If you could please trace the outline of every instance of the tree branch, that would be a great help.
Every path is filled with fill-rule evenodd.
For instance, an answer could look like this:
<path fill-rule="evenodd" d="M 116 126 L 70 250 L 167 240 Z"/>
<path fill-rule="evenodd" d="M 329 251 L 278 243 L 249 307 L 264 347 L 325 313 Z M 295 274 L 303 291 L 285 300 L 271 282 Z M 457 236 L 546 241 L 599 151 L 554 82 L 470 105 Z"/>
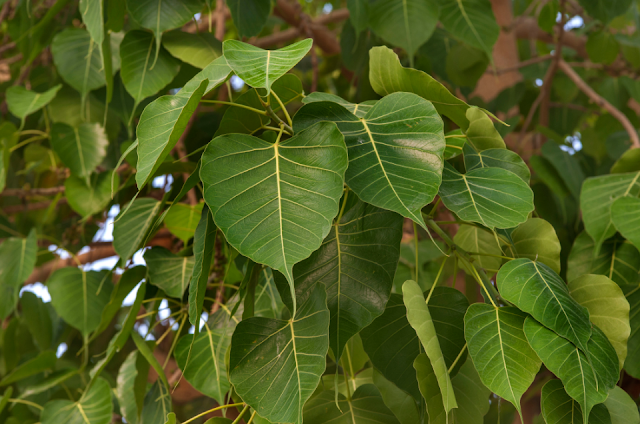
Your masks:
<path fill-rule="evenodd" d="M 44 188 L 22 189 L 16 189 L 8 188 L 1 192 L 0 191 L 0 196 L 9 197 L 19 197 L 23 198 L 28 197 L 45 196 L 54 195 L 65 191 L 65 186 L 59 186 L 57 187 Z"/>

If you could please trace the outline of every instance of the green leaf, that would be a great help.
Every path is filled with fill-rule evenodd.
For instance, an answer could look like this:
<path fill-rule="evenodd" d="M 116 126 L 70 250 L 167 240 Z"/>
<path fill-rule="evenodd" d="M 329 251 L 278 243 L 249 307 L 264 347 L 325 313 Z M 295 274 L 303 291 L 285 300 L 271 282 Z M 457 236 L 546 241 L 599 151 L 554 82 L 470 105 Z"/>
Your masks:
<path fill-rule="evenodd" d="M 83 102 L 89 92 L 105 85 L 106 81 L 98 44 L 94 41 L 86 30 L 75 28 L 67 28 L 55 36 L 51 45 L 51 51 L 56 69 L 64 81 L 81 94 Z"/>
<path fill-rule="evenodd" d="M 311 399 L 304 409 L 304 422 L 310 424 L 321 424 L 329 422 L 339 424 L 396 424 L 400 423 L 389 408 L 385 405 L 378 389 L 373 384 L 366 384 L 359 387 L 352 395 L 350 399 L 341 394 L 335 395 L 334 391 L 330 390 L 323 391 L 318 395 Z"/>
<path fill-rule="evenodd" d="M 502 256 L 502 251 L 494 234 L 483 228 L 473 225 L 461 225 L 458 231 L 454 237 L 454 243 L 465 251 L 475 253 L 480 253 L 480 255 L 473 255 L 474 259 L 473 265 L 479 268 L 492 271 L 486 271 L 490 274 L 494 274 L 500 267 L 503 261 L 500 257 L 490 256 L 482 256 L 485 254 Z M 471 270 L 467 270 L 469 274 L 473 275 Z"/>
<path fill-rule="evenodd" d="M 3 396 L 0 399 L 0 413 L 2 413 L 4 409 L 9 402 L 9 400 L 11 397 L 13 393 L 13 387 L 8 387 L 4 392 Z"/>
<path fill-rule="evenodd" d="M 267 90 L 267 95 L 270 94 L 271 86 L 274 82 L 295 66 L 309 51 L 313 43 L 313 39 L 306 39 L 280 49 L 268 51 L 236 40 L 228 40 L 223 43 L 223 53 L 230 67 L 245 83 L 254 88 L 263 88 Z"/>
<path fill-rule="evenodd" d="M 607 392 L 615 386 L 620 377 L 620 372 L 619 361 L 615 349 L 605 334 L 595 325 L 593 325 L 591 338 L 588 344 L 589 356 L 598 381 L 598 386 L 604 387 Z"/>
<path fill-rule="evenodd" d="M 365 0 L 347 0 L 347 8 L 349 12 L 349 19 L 352 25 L 355 30 L 356 34 L 359 34 L 367 28 L 369 24 L 370 14 L 370 8 L 369 1 Z"/>
<path fill-rule="evenodd" d="M 41 373 L 54 367 L 57 359 L 54 351 L 47 350 L 38 354 L 38 356 L 23 363 L 6 375 L 0 381 L 0 387 L 8 385 L 34 375 Z"/>
<path fill-rule="evenodd" d="M 614 174 L 640 171 L 640 150 L 636 149 L 630 149 L 625 152 L 622 155 L 614 164 L 611 168 L 610 173 Z"/>
<path fill-rule="evenodd" d="M 108 383 L 104 379 L 100 378 L 91 387 L 88 391 L 84 393 L 78 402 L 73 402 L 69 400 L 53 400 L 48 402 L 41 413 L 40 420 L 42 424 L 57 424 L 61 423 L 74 424 L 107 424 L 111 422 L 113 405 L 111 399 L 111 391 Z"/>
<path fill-rule="evenodd" d="M 436 376 L 428 356 L 424 353 L 420 353 L 415 359 L 413 366 L 417 375 L 418 384 L 423 398 L 425 399 L 429 424 L 437 424 L 446 423 L 448 415 L 444 408 L 444 404 Z"/>
<path fill-rule="evenodd" d="M 590 16 L 601 21 L 606 24 L 614 18 L 625 13 L 632 4 L 632 0 L 618 0 L 614 1 L 600 0 L 578 0 L 578 2 Z"/>
<path fill-rule="evenodd" d="M 202 209 L 201 217 L 196 230 L 193 243 L 195 256 L 195 261 L 193 273 L 191 277 L 189 291 L 189 320 L 192 325 L 199 326 L 199 322 L 203 307 L 205 294 L 209 276 L 216 237 L 217 233 L 217 229 L 213 221 L 212 214 L 208 206 Z"/>
<path fill-rule="evenodd" d="M 527 315 L 516 308 L 510 307 L 497 308 L 487 304 L 476 303 L 470 306 L 465 317 L 465 335 L 470 355 L 482 381 L 490 390 L 512 403 L 521 415 L 520 398 L 533 382 L 540 367 L 541 361 L 526 340 L 523 328 L 524 322 Z"/>
<path fill-rule="evenodd" d="M 82 20 L 91 36 L 92 40 L 99 46 L 101 45 L 104 39 L 104 0 L 80 0 L 79 5 L 79 10 L 82 16 Z"/>
<path fill-rule="evenodd" d="M 468 142 L 476 151 L 481 152 L 490 149 L 507 149 L 504 141 L 496 129 L 492 121 L 483 110 L 477 107 L 471 107 L 466 110 L 466 117 L 470 123 L 465 134 Z M 521 175 L 523 171 L 519 172 L 514 171 L 517 175 Z M 513 169 L 503 166 L 506 169 L 512 170 Z"/>
<path fill-rule="evenodd" d="M 127 0 L 127 7 L 130 17 L 134 19 L 139 25 L 152 31 L 156 41 L 156 55 L 160 49 L 163 32 L 181 27 L 191 20 L 192 20 L 195 14 L 201 11 L 202 7 L 202 0 Z"/>
<path fill-rule="evenodd" d="M 615 234 L 616 230 L 613 224 L 611 216 L 611 207 L 614 201 L 619 197 L 629 196 L 636 197 L 640 196 L 640 172 L 635 173 L 615 174 L 589 178 L 584 181 L 580 197 L 580 205 L 582 212 L 585 229 L 595 242 L 595 255 L 599 255 L 600 247 L 604 241 Z"/>
<path fill-rule="evenodd" d="M 71 326 L 79 330 L 86 337 L 99 326 L 101 319 L 101 313 L 109 302 L 113 286 L 104 272 L 90 271 L 86 272 L 78 268 L 72 267 L 57 269 L 47 281 L 47 286 L 51 296 L 51 303 L 60 317 Z"/>
<path fill-rule="evenodd" d="M 175 146 L 184 131 L 202 96 L 206 94 L 224 82 L 231 71 L 223 56 L 214 61 L 189 81 L 175 96 L 163 96 L 155 100 L 146 107 L 141 115 L 137 130 L 138 142 L 139 140 L 136 180 L 139 191 L 147 184 L 161 164 Z"/>
<path fill-rule="evenodd" d="M 566 285 L 558 275 L 546 265 L 524 258 L 510 261 L 501 268 L 497 276 L 497 285 L 502 297 L 522 310 L 530 314 L 541 323 L 572 342 L 584 352 L 588 352 L 587 343 L 591 335 L 591 327 L 588 310 L 572 298 Z M 534 350 L 539 354 L 534 345 Z"/>
<path fill-rule="evenodd" d="M 630 305 L 630 322 L 631 332 L 627 346 L 628 347 L 627 356 L 624 367 L 625 371 L 632 376 L 636 378 L 640 375 L 640 285 L 636 284 L 630 285 L 623 285 L 621 286 Z"/>
<path fill-rule="evenodd" d="M 180 63 L 164 49 L 160 47 L 160 51 L 156 52 L 156 46 L 154 42 L 154 36 L 148 32 L 140 30 L 134 30 L 126 33 L 120 47 L 121 67 L 120 75 L 125 88 L 133 98 L 136 105 L 146 98 L 155 95 L 174 79 L 180 68 Z"/>
<path fill-rule="evenodd" d="M 614 62 L 618 55 L 620 48 L 620 46 L 614 35 L 605 30 L 602 30 L 589 33 L 586 45 L 586 50 L 592 62 L 597 63 L 610 64 Z"/>
<path fill-rule="evenodd" d="M 531 346 L 541 359 L 547 368 L 562 380 L 569 396 L 579 403 L 585 416 L 583 422 L 587 424 L 589 414 L 594 405 L 604 402 L 607 397 L 607 391 L 603 384 L 598 385 L 595 379 L 595 373 L 584 353 L 566 339 L 559 336 L 552 331 L 544 327 L 529 316 L 525 321 L 524 328 L 525 334 Z"/>
<path fill-rule="evenodd" d="M 164 370 L 153 353 L 153 347 L 155 347 L 155 341 L 146 342 L 137 332 L 132 332 L 131 336 L 137 348 L 139 353 L 144 356 L 144 357 L 151 367 L 153 367 L 158 375 L 158 382 L 167 389 L 169 386 Z"/>
<path fill-rule="evenodd" d="M 545 142 L 542 148 L 542 154 L 554 167 L 573 196 L 577 199 L 580 197 L 580 192 L 585 176 L 580 165 L 576 157 L 561 149 L 559 144 L 553 141 Z"/>
<path fill-rule="evenodd" d="M 419 47 L 429 39 L 435 30 L 439 18 L 438 4 L 432 0 L 379 0 L 370 4 L 369 27 L 379 36 L 387 42 L 395 46 L 402 47 L 407 53 L 412 65 L 414 56 Z"/>
<path fill-rule="evenodd" d="M 310 293 L 306 301 L 300 305 L 294 317 L 289 320 L 283 320 L 255 317 L 241 321 L 233 334 L 230 357 L 230 379 L 237 393 L 263 417 L 271 421 L 301 423 L 303 407 L 317 386 L 325 369 L 325 357 L 329 344 L 329 312 L 326 306 L 326 293 L 322 284 L 317 284 Z"/>
<path fill-rule="evenodd" d="M 534 209 L 532 192 L 529 185 L 512 172 L 498 168 L 481 168 L 462 174 L 449 164 L 445 163 L 442 180 L 439 193 L 446 207 L 464 220 L 480 223 L 490 228 L 509 228 L 514 227 L 526 221 L 530 212 Z"/>
<path fill-rule="evenodd" d="M 32 272 L 36 264 L 38 246 L 37 245 L 37 237 L 35 228 L 30 231 L 27 238 L 9 238 L 4 240 L 0 246 L 0 319 L 4 320 L 13 312 L 18 302 L 19 294 L 22 285 Z"/>
<path fill-rule="evenodd" d="M 62 86 L 61 83 L 42 93 L 31 91 L 21 86 L 11 86 L 6 91 L 6 99 L 8 108 L 11 113 L 22 120 L 24 126 L 24 121 L 27 116 L 44 107 L 54 98 Z"/>
<path fill-rule="evenodd" d="M 477 85 L 480 79 L 486 72 L 489 65 L 489 58 L 480 50 L 463 43 L 456 43 L 449 49 L 445 62 L 445 70 L 446 74 L 454 85 L 466 88 L 471 89 Z M 499 134 L 494 128 L 491 132 L 498 143 L 499 141 L 498 136 Z"/>
<path fill-rule="evenodd" d="M 485 52 L 488 57 L 492 57 L 492 53 L 493 47 L 497 40 L 500 32 L 500 28 L 495 19 L 489 0 L 463 0 L 453 1 L 439 0 L 438 3 L 440 7 L 440 21 L 446 30 L 462 41 L 472 46 Z"/>
<path fill-rule="evenodd" d="M 340 214 L 320 248 L 307 259 L 296 265 L 293 273 L 296 294 L 300 299 L 318 282 L 322 282 L 326 287 L 328 299 L 328 307 L 331 313 L 330 336 L 330 346 L 339 361 L 343 349 L 348 340 L 370 324 L 374 319 L 382 314 L 388 301 L 399 256 L 399 246 L 402 235 L 403 218 L 392 212 L 383 210 L 360 201 L 354 193 L 347 191 Z M 293 310 L 291 297 L 286 289 L 281 291 L 284 303 Z M 276 283 L 285 289 L 288 285 L 283 277 L 276 274 Z M 381 258 L 374 262 L 370 258 Z"/>
<path fill-rule="evenodd" d="M 148 276 L 149 282 L 163 290 L 168 296 L 181 299 L 187 287 L 193 271 L 195 260 L 193 256 L 187 257 L 177 256 L 170 251 L 162 247 L 154 247 L 144 253 L 144 259 L 148 268 Z"/>
<path fill-rule="evenodd" d="M 179 30 L 166 33 L 163 37 L 163 46 L 172 56 L 200 69 L 204 68 L 222 55 L 222 44 L 213 34 L 204 32 L 196 34 L 186 32 Z"/>
<path fill-rule="evenodd" d="M 134 350 L 128 354 L 121 366 L 117 378 L 117 385 L 115 393 L 119 403 L 122 416 L 131 424 L 138 424 L 143 405 L 146 388 L 146 383 L 149 365 L 141 354 Z"/>
<path fill-rule="evenodd" d="M 50 305 L 46 305 L 41 299 L 33 293 L 26 291 L 22 293 L 20 300 L 21 310 L 24 322 L 32 335 L 34 340 L 41 351 L 51 348 L 51 344 L 53 335 L 53 325 L 50 310 Z"/>
<path fill-rule="evenodd" d="M 5 189 L 6 184 L 7 174 L 10 164 L 11 149 L 17 142 L 19 138 L 19 134 L 14 124 L 8 121 L 0 123 L 0 191 Z"/>
<path fill-rule="evenodd" d="M 403 390 L 399 389 L 395 384 L 388 380 L 379 372 L 374 369 L 373 376 L 373 380 L 375 385 L 379 390 L 385 405 L 394 413 L 400 424 L 414 424 L 420 422 L 419 416 L 420 416 L 416 403 L 412 396 Z"/>
<path fill-rule="evenodd" d="M 617 386 L 609 391 L 609 395 L 604 404 L 607 408 L 610 414 L 611 420 L 611 424 L 640 424 L 640 416 L 637 405 L 627 392 Z"/>
<path fill-rule="evenodd" d="M 640 221 L 640 198 L 624 197 L 620 197 L 611 205 L 611 219 L 617 230 L 637 248 L 640 249 L 640 229 L 638 225 Z"/>
<path fill-rule="evenodd" d="M 114 249 L 124 263 L 130 259 L 136 251 L 140 249 L 150 230 L 155 217 L 158 213 L 163 203 L 149 197 L 139 199 L 133 200 L 133 204 L 126 207 L 119 213 L 115 220 L 113 231 L 113 245 Z"/>
<path fill-rule="evenodd" d="M 322 92 L 313 92 L 303 98 L 302 103 L 307 104 L 317 102 L 330 102 L 337 103 L 342 106 L 358 118 L 363 118 L 376 102 L 376 100 L 368 101 L 359 104 L 351 103 L 336 95 Z"/>
<path fill-rule="evenodd" d="M 151 388 L 144 397 L 144 403 L 141 416 L 140 424 L 158 424 L 164 422 L 167 416 L 172 410 L 172 403 L 171 394 L 167 386 L 158 379 L 151 387 Z"/>
<path fill-rule="evenodd" d="M 478 168 L 484 168 L 489 167 L 505 169 L 512 172 L 522 179 L 524 182 L 529 183 L 530 177 L 530 172 L 527 165 L 517 153 L 503 148 L 491 148 L 477 152 L 469 143 L 465 143 L 463 147 L 465 166 L 467 172 L 471 171 Z M 472 141 L 478 142 L 477 138 Z M 455 140 L 465 140 L 463 139 L 452 139 Z M 447 142 L 452 141 L 449 138 Z"/>
<path fill-rule="evenodd" d="M 204 203 L 199 203 L 195 205 L 190 205 L 182 203 L 175 203 L 171 208 L 166 215 L 164 219 L 165 225 L 170 232 L 185 243 L 194 236 L 197 225 L 203 209 Z"/>
<path fill-rule="evenodd" d="M 226 0 L 226 2 L 240 37 L 251 37 L 259 35 L 265 25 L 270 14 L 272 4 L 270 1 L 256 0 Z"/>
<path fill-rule="evenodd" d="M 113 171 L 90 175 L 90 184 L 88 187 L 85 179 L 72 175 L 64 181 L 65 192 L 68 202 L 72 209 L 85 218 L 101 212 L 108 206 L 111 201 L 111 179 L 114 178 L 116 187 L 119 183 L 119 177 L 117 173 Z"/>
<path fill-rule="evenodd" d="M 576 301 L 589 310 L 590 320 L 602 330 L 616 350 L 621 369 L 627 354 L 627 342 L 630 334 L 629 313 L 630 308 L 622 290 L 615 282 L 603 275 L 586 274 L 570 281 L 568 287 L 571 295 Z"/>
<path fill-rule="evenodd" d="M 224 404 L 225 395 L 230 388 L 225 361 L 225 357 L 231 341 L 231 330 L 228 326 L 210 329 L 206 324 L 203 329 L 194 337 L 190 335 L 186 335 L 181 338 L 176 346 L 175 357 L 185 379 L 197 390 L 214 399 L 220 404 Z M 192 354 L 189 359 L 189 350 Z"/>
<path fill-rule="evenodd" d="M 519 226 L 511 233 L 512 245 L 508 247 L 511 248 L 515 257 L 531 259 L 533 261 L 538 261 L 546 265 L 556 273 L 560 273 L 561 267 L 560 257 L 561 251 L 561 246 L 554 228 L 551 224 L 540 218 L 530 218 Z"/>
<path fill-rule="evenodd" d="M 109 142 L 103 128 L 97 123 L 84 123 L 75 128 L 63 123 L 55 123 L 52 127 L 51 142 L 52 148 L 66 166 L 71 170 L 72 174 L 88 180 L 89 176 L 102 161 L 106 155 L 106 150 Z"/>
<path fill-rule="evenodd" d="M 371 85 L 375 92 L 382 96 L 397 92 L 409 92 L 414 93 L 433 103 L 438 113 L 445 115 L 459 126 L 465 130 L 469 127 L 469 121 L 466 115 L 466 111 L 470 106 L 453 95 L 439 82 L 426 73 L 415 69 L 403 67 L 397 55 L 390 49 L 384 46 L 378 46 L 370 50 L 369 76 Z"/>
<path fill-rule="evenodd" d="M 416 95 L 408 93 L 393 93 L 378 101 L 362 118 L 358 118 L 339 105 L 332 103 L 312 103 L 302 108 L 295 117 L 294 129 L 306 128 L 321 120 L 333 120 L 344 135 L 349 154 L 349 165 L 346 176 L 346 183 L 362 200 L 375 206 L 396 212 L 426 228 L 420 210 L 434 199 L 440 185 L 444 150 L 445 146 L 442 120 L 430 103 Z"/>
<path fill-rule="evenodd" d="M 575 240 L 567 261 L 567 280 L 570 281 L 584 274 L 603 274 L 618 284 L 632 284 L 640 281 L 640 252 L 630 242 L 614 237 L 604 242 L 597 257 L 593 253 L 595 246 L 593 241 L 589 235 L 583 230 Z"/>
<path fill-rule="evenodd" d="M 200 175 L 204 185 L 204 197 L 212 212 L 215 222 L 225 235 L 229 243 L 243 255 L 283 273 L 289 282 L 293 293 L 293 265 L 306 258 L 319 247 L 331 228 L 331 222 L 338 212 L 339 199 L 342 193 L 344 173 L 347 167 L 347 155 L 342 136 L 335 124 L 324 121 L 284 141 L 278 141 L 273 144 L 252 136 L 239 134 L 226 135 L 215 138 L 203 153 Z"/>
<path fill-rule="evenodd" d="M 440 345 L 429 309 L 425 301 L 421 290 L 416 282 L 409 280 L 403 284 L 403 298 L 407 311 L 407 317 L 409 322 L 416 332 L 430 360 L 434 370 L 442 396 L 446 413 L 457 407 L 456 397 L 454 393 L 449 374 Z"/>
<path fill-rule="evenodd" d="M 578 403 L 568 395 L 561 381 L 559 380 L 551 380 L 544 385 L 541 392 L 541 404 L 542 414 L 547 424 L 581 424 L 587 421 L 583 419 L 583 415 Z M 594 407 L 588 420 L 589 424 L 612 424 L 607 409 L 604 405 L 599 404 Z"/>

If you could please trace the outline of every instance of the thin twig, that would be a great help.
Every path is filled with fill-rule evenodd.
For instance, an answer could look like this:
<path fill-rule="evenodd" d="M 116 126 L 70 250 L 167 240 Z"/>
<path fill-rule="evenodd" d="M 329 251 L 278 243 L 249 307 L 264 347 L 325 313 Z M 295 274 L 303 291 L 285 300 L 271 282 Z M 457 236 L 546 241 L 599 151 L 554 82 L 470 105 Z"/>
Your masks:
<path fill-rule="evenodd" d="M 536 57 L 526 60 L 520 62 L 516 65 L 511 67 L 499 69 L 495 70 L 495 75 L 498 75 L 514 71 L 524 67 L 549 60 L 553 58 L 553 55 L 547 55 Z M 493 74 L 494 72 L 493 70 L 487 70 L 487 73 Z"/>
<path fill-rule="evenodd" d="M 0 193 L 0 196 L 9 197 L 19 197 L 24 198 L 28 197 L 45 196 L 54 195 L 65 191 L 65 186 L 60 186 L 56 187 L 44 188 L 22 189 L 6 189 Z"/>

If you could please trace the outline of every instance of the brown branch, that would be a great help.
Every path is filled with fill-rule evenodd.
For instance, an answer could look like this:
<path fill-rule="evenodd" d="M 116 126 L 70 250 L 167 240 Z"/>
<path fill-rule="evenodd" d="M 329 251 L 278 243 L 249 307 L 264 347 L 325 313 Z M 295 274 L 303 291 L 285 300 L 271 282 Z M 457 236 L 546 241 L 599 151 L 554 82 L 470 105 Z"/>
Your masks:
<path fill-rule="evenodd" d="M 9 188 L 4 190 L 5 191 L 0 192 L 0 196 L 20 197 L 23 198 L 27 197 L 44 196 L 54 195 L 65 191 L 65 186 L 59 186 L 57 187 L 44 188 L 22 189 L 13 189 Z"/>
<path fill-rule="evenodd" d="M 2 209 L 2 211 L 5 215 L 12 215 L 20 213 L 24 213 L 36 210 L 46 209 L 51 205 L 51 201 L 45 201 L 41 202 L 26 203 L 22 204 L 8 206 Z M 55 207 L 67 203 L 67 199 L 63 197 L 58 200 Z"/>
<path fill-rule="evenodd" d="M 632 146 L 632 148 L 640 148 L 640 138 L 639 138 L 636 130 L 626 116 L 605 99 L 596 93 L 575 71 L 571 66 L 567 64 L 564 60 L 560 59 L 558 64 L 560 69 L 576 84 L 580 90 L 584 93 L 596 104 L 606 110 L 621 123 L 629 135 Z"/>
<path fill-rule="evenodd" d="M 498 75 L 514 71 L 524 67 L 549 60 L 553 58 L 553 55 L 545 55 L 543 56 L 535 57 L 530 59 L 519 62 L 517 65 L 511 67 L 499 69 L 495 70 L 495 74 Z M 494 71 L 489 69 L 485 72 L 493 75 Z"/>
<path fill-rule="evenodd" d="M 216 9 L 214 13 L 215 21 L 215 36 L 218 40 L 223 41 L 225 32 L 225 24 L 227 18 L 225 0 L 217 0 Z"/>

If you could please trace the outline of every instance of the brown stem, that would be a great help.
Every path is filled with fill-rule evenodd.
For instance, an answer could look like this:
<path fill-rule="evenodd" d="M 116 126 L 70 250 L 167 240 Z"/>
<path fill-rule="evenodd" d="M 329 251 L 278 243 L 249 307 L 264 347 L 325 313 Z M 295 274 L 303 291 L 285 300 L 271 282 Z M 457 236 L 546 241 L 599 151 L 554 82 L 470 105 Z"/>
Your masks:
<path fill-rule="evenodd" d="M 495 72 L 496 75 L 498 75 L 514 71 L 527 66 L 549 60 L 553 58 L 553 55 L 545 55 L 522 61 L 514 66 L 506 68 L 498 69 Z M 495 71 L 487 69 L 487 73 L 493 74 Z"/>
<path fill-rule="evenodd" d="M 44 196 L 54 195 L 65 191 L 65 186 L 59 186 L 57 187 L 44 188 L 22 189 L 14 189 L 8 188 L 1 192 L 0 195 L 5 197 L 9 196 L 14 197 L 19 197 L 23 198 L 27 197 Z"/>
<path fill-rule="evenodd" d="M 215 36 L 218 40 L 223 41 L 225 32 L 226 14 L 226 6 L 224 0 L 217 0 L 216 6 L 215 17 L 215 26 L 216 24 L 215 32 Z"/>

